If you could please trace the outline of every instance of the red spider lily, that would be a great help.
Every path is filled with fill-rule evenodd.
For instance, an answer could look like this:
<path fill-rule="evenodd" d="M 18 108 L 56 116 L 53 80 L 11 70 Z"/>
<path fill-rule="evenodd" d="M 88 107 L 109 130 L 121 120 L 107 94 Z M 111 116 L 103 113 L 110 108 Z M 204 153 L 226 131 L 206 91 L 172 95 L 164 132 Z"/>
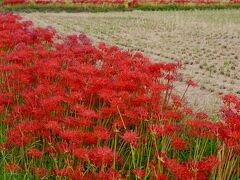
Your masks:
<path fill-rule="evenodd" d="M 128 3 L 129 8 L 130 7 L 139 5 L 138 4 L 138 1 L 136 0 L 134 0 Z"/>
<path fill-rule="evenodd" d="M 14 163 L 13 164 L 9 164 L 5 166 L 5 170 L 10 171 L 16 171 L 21 170 L 21 167 Z"/>
<path fill-rule="evenodd" d="M 158 137 L 158 138 L 163 135 L 164 131 L 163 125 L 159 123 L 153 123 L 155 124 L 151 123 L 153 124 L 149 124 L 148 128 L 150 133 L 152 133 Z"/>
<path fill-rule="evenodd" d="M 54 3 L 50 0 L 35 0 L 35 3 L 38 4 L 47 4 Z"/>
<path fill-rule="evenodd" d="M 32 149 L 28 150 L 27 154 L 30 156 L 35 157 L 41 157 L 43 155 L 41 151 L 39 149 L 35 148 L 30 148 Z"/>
<path fill-rule="evenodd" d="M 2 149 L 6 147 L 8 145 L 5 143 L 0 143 L 0 149 Z"/>
<path fill-rule="evenodd" d="M 235 3 L 236 4 L 240 3 L 240 0 L 230 0 L 231 3 Z"/>
<path fill-rule="evenodd" d="M 193 115 L 193 110 L 190 108 L 184 108 L 182 111 L 187 114 L 189 115 Z"/>
<path fill-rule="evenodd" d="M 174 138 L 173 138 L 172 142 L 172 146 L 174 149 L 183 150 L 185 149 L 185 144 L 186 146 L 185 140 L 182 138 L 176 137 Z"/>
<path fill-rule="evenodd" d="M 183 164 L 178 163 L 176 160 L 172 159 L 166 158 L 163 163 L 165 167 L 169 169 L 170 171 L 176 178 L 181 179 L 191 179 L 195 176 L 193 174 L 187 166 Z"/>
<path fill-rule="evenodd" d="M 23 4 L 27 4 L 30 2 L 26 0 L 4 0 L 2 3 L 2 5 L 10 5 Z"/>
<path fill-rule="evenodd" d="M 47 147 L 46 150 L 46 152 L 52 154 L 52 153 L 56 153 L 58 151 L 53 147 Z"/>
<path fill-rule="evenodd" d="M 37 175 L 39 177 L 44 177 L 46 175 L 46 171 L 45 168 L 41 167 L 37 167 L 39 168 L 34 168 L 32 172 L 33 172 L 33 174 Z"/>
<path fill-rule="evenodd" d="M 206 158 L 205 159 L 198 162 L 197 165 L 197 169 L 200 171 L 206 171 L 211 172 L 213 169 L 214 168 L 220 165 L 220 162 L 218 158 L 212 155 L 213 156 L 210 156 Z"/>
<path fill-rule="evenodd" d="M 222 96 L 222 98 L 223 102 L 227 104 L 230 103 L 234 103 L 238 101 L 238 99 L 236 95 L 232 94 L 230 94 Z"/>
<path fill-rule="evenodd" d="M 187 80 L 186 82 L 188 86 L 196 87 L 197 85 L 198 84 L 194 81 L 192 80 Z"/>
<path fill-rule="evenodd" d="M 110 139 L 110 135 L 111 135 L 110 131 L 108 129 L 101 125 L 98 125 L 94 127 L 94 133 L 99 139 L 106 140 Z"/>
<path fill-rule="evenodd" d="M 55 145 L 57 150 L 61 153 L 67 153 L 71 152 L 71 150 L 68 143 L 64 141 L 62 142 L 57 142 Z"/>
<path fill-rule="evenodd" d="M 85 161 L 88 159 L 89 150 L 86 148 L 77 148 L 76 150 L 75 148 L 73 153 L 76 157 L 80 158 Z"/>
<path fill-rule="evenodd" d="M 142 179 L 145 175 L 146 177 L 147 172 L 146 169 L 143 170 L 139 168 L 136 168 L 132 170 L 133 174 L 139 178 L 140 179 Z"/>
<path fill-rule="evenodd" d="M 81 140 L 85 143 L 93 144 L 97 144 L 98 137 L 92 132 L 82 132 L 81 136 Z"/>
<path fill-rule="evenodd" d="M 180 112 L 168 111 L 164 113 L 164 117 L 167 121 L 170 120 L 175 120 L 180 121 L 182 118 L 182 113 Z"/>
<path fill-rule="evenodd" d="M 112 151 L 111 148 L 110 148 L 106 146 L 102 147 L 93 148 L 92 150 L 90 150 L 89 154 L 89 158 L 94 164 L 98 166 L 107 165 L 111 165 L 113 163 L 114 157 L 115 156 L 116 156 L 115 152 Z"/>
<path fill-rule="evenodd" d="M 157 180 L 167 180 L 167 176 L 166 175 L 162 173 L 158 173 L 157 176 Z"/>
<path fill-rule="evenodd" d="M 100 173 L 96 175 L 96 179 L 105 180 L 116 180 L 121 179 L 120 176 L 120 172 L 115 169 L 109 168 L 108 170 L 104 172 L 100 172 Z"/>
<path fill-rule="evenodd" d="M 86 118 L 79 120 L 78 119 L 79 126 L 90 127 L 93 125 L 93 121 L 89 119 L 84 119 Z"/>
<path fill-rule="evenodd" d="M 132 131 L 126 131 L 122 137 L 123 140 L 131 145 L 136 146 L 140 137 L 139 137 L 137 133 Z"/>
<path fill-rule="evenodd" d="M 196 114 L 196 118 L 201 119 L 207 119 L 208 117 L 209 116 L 205 113 L 203 112 L 199 112 L 197 113 Z"/>
<path fill-rule="evenodd" d="M 63 176 L 66 176 L 71 177 L 73 173 L 72 169 L 68 168 L 64 168 L 60 169 L 58 168 L 54 168 L 56 169 L 52 169 L 51 173 L 56 175 L 57 176 L 61 176 L 59 177 Z"/>

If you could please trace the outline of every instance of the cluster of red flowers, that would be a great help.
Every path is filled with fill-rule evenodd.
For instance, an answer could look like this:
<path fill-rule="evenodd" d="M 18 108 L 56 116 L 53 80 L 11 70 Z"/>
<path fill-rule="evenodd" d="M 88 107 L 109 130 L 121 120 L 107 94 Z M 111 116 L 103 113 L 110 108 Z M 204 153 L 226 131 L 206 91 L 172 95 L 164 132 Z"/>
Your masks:
<path fill-rule="evenodd" d="M 26 0 L 4 0 L 2 3 L 2 5 L 11 5 L 22 4 L 26 4 L 30 3 Z"/>
<path fill-rule="evenodd" d="M 66 3 L 65 0 L 4 0 L 2 3 L 2 5 L 15 5 L 20 4 L 18 5 L 23 4 L 29 4 L 33 3 L 38 4 L 64 4 Z"/>
<path fill-rule="evenodd" d="M 118 5 L 124 4 L 127 2 L 124 0 L 72 0 L 72 3 L 77 4 L 97 4 L 95 5 L 100 4 L 113 4 L 111 5 L 117 4 L 115 5 L 119 4 Z"/>
<path fill-rule="evenodd" d="M 124 0 L 72 0 L 72 3 L 75 4 L 94 4 L 96 5 L 101 4 L 118 5 L 122 5 L 126 4 L 130 7 L 136 6 L 140 4 L 184 4 L 188 3 L 203 4 L 219 4 L 223 2 L 220 0 L 134 0 L 130 1 Z M 5 5 L 27 4 L 33 3 L 38 4 L 64 4 L 68 1 L 62 0 L 3 0 L 2 4 Z M 231 3 L 236 4 L 240 3 L 240 0 L 228 0 L 227 2 L 225 1 L 224 3 Z"/>
<path fill-rule="evenodd" d="M 234 170 L 238 165 L 240 150 L 240 99 L 234 95 L 227 95 L 223 97 L 225 105 L 221 110 L 222 114 L 221 120 L 215 122 L 202 112 L 194 113 L 192 109 L 186 107 L 181 97 L 172 93 L 174 81 L 178 80 L 177 69 L 181 67 L 179 63 L 152 63 L 139 52 L 134 53 L 126 52 L 115 46 L 110 47 L 103 43 L 94 46 L 85 34 L 62 37 L 57 34 L 53 28 L 33 28 L 30 21 L 23 22 L 18 15 L 3 13 L 0 16 L 0 128 L 1 134 L 5 134 L 4 142 L 0 144 L 0 150 L 7 154 L 5 165 L 5 171 L 17 171 L 21 173 L 31 170 L 32 174 L 39 177 L 58 176 L 63 176 L 73 179 L 115 179 L 136 177 L 140 178 L 149 177 L 156 179 L 165 179 L 174 177 L 178 179 L 207 179 L 212 176 L 224 179 L 229 176 L 233 178 L 238 175 Z M 185 88 L 196 86 L 195 82 L 188 80 Z M 236 165 L 228 169 L 222 168 L 234 164 Z"/>

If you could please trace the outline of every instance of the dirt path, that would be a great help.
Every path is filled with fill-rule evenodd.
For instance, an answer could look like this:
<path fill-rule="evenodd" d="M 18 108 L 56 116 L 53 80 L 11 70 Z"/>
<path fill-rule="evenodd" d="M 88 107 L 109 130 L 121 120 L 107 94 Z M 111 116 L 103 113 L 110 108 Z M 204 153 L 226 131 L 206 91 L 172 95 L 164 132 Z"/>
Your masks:
<path fill-rule="evenodd" d="M 118 45 L 124 48 L 128 48 L 141 51 L 147 56 L 151 58 L 155 61 L 172 61 L 181 60 L 185 64 L 182 72 L 185 79 L 191 78 L 199 82 L 199 88 L 193 91 L 190 90 L 187 95 L 191 105 L 198 110 L 216 111 L 220 105 L 219 95 L 227 93 L 236 93 L 240 94 L 240 10 L 220 10 L 218 11 L 188 11 L 140 12 L 142 11 L 128 12 L 96 13 L 41 13 L 21 14 L 25 19 L 34 21 L 35 26 L 47 27 L 45 26 L 51 26 L 57 29 L 59 33 L 68 34 L 74 34 L 84 32 L 90 36 L 95 42 L 103 41 L 112 45 Z M 185 88 L 181 82 L 176 91 L 183 92 Z"/>

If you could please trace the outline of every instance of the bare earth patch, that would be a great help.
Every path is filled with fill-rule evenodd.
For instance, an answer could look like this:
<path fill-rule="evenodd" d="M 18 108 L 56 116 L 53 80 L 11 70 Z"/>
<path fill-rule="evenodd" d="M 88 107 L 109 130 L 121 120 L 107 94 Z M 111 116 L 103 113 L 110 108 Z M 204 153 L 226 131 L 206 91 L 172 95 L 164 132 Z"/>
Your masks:
<path fill-rule="evenodd" d="M 82 32 L 88 34 L 90 38 L 97 42 L 102 41 L 112 45 L 117 45 L 129 49 L 139 50 L 155 61 L 173 61 L 180 60 L 184 63 L 183 78 L 187 79 L 191 78 L 199 82 L 199 87 L 192 92 L 191 88 L 187 95 L 191 105 L 200 108 L 196 110 L 216 111 L 220 104 L 219 95 L 227 93 L 240 93 L 240 10 L 212 10 L 210 11 L 172 11 L 144 12 L 140 11 L 128 12 L 94 13 L 42 13 L 20 14 L 27 20 L 32 20 L 36 26 L 46 27 L 51 26 L 55 28 L 62 34 L 78 34 Z M 185 89 L 185 85 L 181 82 L 176 90 L 182 93 Z"/>

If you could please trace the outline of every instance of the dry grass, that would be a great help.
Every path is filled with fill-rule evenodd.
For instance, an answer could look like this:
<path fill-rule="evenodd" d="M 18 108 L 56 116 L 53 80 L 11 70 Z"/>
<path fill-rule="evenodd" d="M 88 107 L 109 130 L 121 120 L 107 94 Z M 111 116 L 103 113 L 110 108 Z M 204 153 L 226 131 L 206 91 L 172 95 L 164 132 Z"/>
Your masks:
<path fill-rule="evenodd" d="M 36 26 L 53 26 L 60 32 L 64 34 L 70 34 L 84 32 L 88 34 L 95 42 L 103 41 L 113 45 L 118 45 L 124 48 L 128 48 L 141 51 L 155 61 L 163 60 L 168 61 L 182 60 L 185 64 L 183 74 L 184 79 L 192 78 L 199 82 L 199 88 L 195 91 L 189 91 L 187 95 L 191 97 L 191 105 L 196 104 L 202 110 L 210 109 L 214 112 L 219 105 L 218 95 L 225 93 L 240 93 L 240 10 L 212 10 L 210 11 L 184 11 L 142 12 L 141 11 L 127 12 L 95 13 L 79 13 L 75 14 L 59 13 L 42 13 L 22 14 L 25 18 L 33 21 Z M 181 83 L 177 91 L 183 92 L 184 87 Z"/>

